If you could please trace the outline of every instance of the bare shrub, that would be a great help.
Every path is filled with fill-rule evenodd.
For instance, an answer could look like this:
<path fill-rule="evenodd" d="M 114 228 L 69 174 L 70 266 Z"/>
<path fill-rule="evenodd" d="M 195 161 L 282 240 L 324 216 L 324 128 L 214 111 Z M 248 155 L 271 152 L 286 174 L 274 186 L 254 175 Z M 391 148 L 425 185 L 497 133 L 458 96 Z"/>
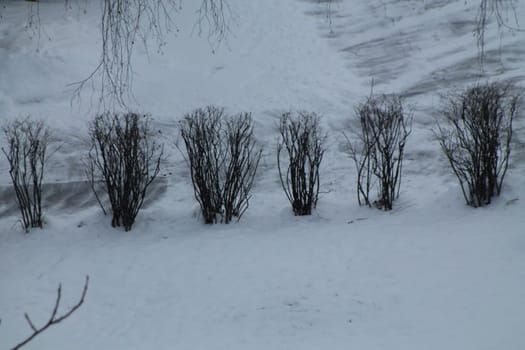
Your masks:
<path fill-rule="evenodd" d="M 163 147 L 156 142 L 149 124 L 150 117 L 131 113 L 121 115 L 106 113 L 96 117 L 90 126 L 89 134 L 92 146 L 88 156 L 88 162 L 87 174 L 94 190 L 94 184 L 100 177 L 105 185 L 105 189 L 110 201 L 112 212 L 112 227 L 124 226 L 125 231 L 130 231 L 143 204 L 149 185 L 154 181 L 158 174 L 163 153 Z M 98 194 L 94 191 L 97 198 Z"/>
<path fill-rule="evenodd" d="M 50 140 L 50 133 L 49 129 L 44 122 L 33 120 L 29 118 L 14 121 L 3 127 L 3 130 L 7 145 L 7 148 L 1 148 L 6 157 L 9 164 L 9 172 L 13 185 L 22 219 L 23 228 L 28 232 L 31 227 L 38 227 L 42 228 L 42 185 L 45 169 L 47 148 Z"/>
<path fill-rule="evenodd" d="M 203 218 L 206 224 L 217 223 L 217 214 L 221 213 L 221 208 L 223 201 L 222 196 L 221 177 L 220 173 L 224 167 L 225 159 L 226 155 L 223 149 L 221 138 L 222 130 L 222 121 L 225 110 L 211 106 L 204 109 L 198 109 L 186 116 L 180 125 L 181 135 L 185 144 L 187 155 L 187 161 L 189 166 L 195 197 L 200 206 Z"/>
<path fill-rule="evenodd" d="M 195 197 L 200 206 L 202 215 L 205 223 L 210 224 L 220 222 L 228 224 L 235 217 L 239 220 L 249 206 L 250 193 L 256 173 L 262 150 L 256 148 L 256 144 L 253 134 L 253 123 L 250 113 L 245 113 L 232 117 L 226 117 L 223 109 L 211 106 L 202 109 L 198 109 L 185 116 L 180 125 L 181 134 L 186 148 L 187 161 L 190 171 Z"/>
<path fill-rule="evenodd" d="M 28 324 L 32 331 L 32 334 L 16 345 L 10 350 L 16 350 L 20 349 L 26 345 L 30 342 L 37 336 L 48 329 L 48 328 L 61 322 L 72 315 L 84 302 L 85 297 L 87 293 L 89 282 L 89 276 L 86 276 L 85 282 L 81 296 L 78 302 L 67 312 L 59 316 L 58 311 L 60 304 L 62 293 L 62 288 L 60 284 L 57 290 L 57 297 L 53 309 L 49 318 L 45 324 L 39 327 L 36 326 L 27 313 L 23 314 Z"/>
<path fill-rule="evenodd" d="M 498 83 L 488 83 L 469 88 L 463 92 L 453 94 L 448 98 L 447 105 L 443 111 L 444 123 L 439 123 L 435 134 L 450 165 L 460 184 L 466 203 L 474 208 L 490 204 L 492 197 L 500 194 L 504 178 L 507 171 L 511 149 L 512 131 L 512 125 L 517 112 L 519 95 L 512 93 L 512 86 Z"/>
<path fill-rule="evenodd" d="M 280 138 L 277 149 L 277 158 L 279 174 L 282 187 L 292 207 L 294 214 L 299 216 L 306 215 L 311 215 L 312 211 L 317 205 L 320 183 L 319 174 L 321 162 L 325 151 L 324 142 L 326 138 L 321 129 L 318 116 L 313 113 L 302 112 L 295 116 L 288 112 L 282 115 L 280 120 L 279 127 Z M 287 166 L 283 165 L 281 161 L 283 150 L 287 152 L 284 157 L 288 160 Z"/>
<path fill-rule="evenodd" d="M 251 114 L 247 113 L 242 113 L 235 117 L 230 117 L 226 122 L 225 137 L 227 144 L 227 153 L 226 172 L 224 180 L 223 194 L 224 208 L 224 215 L 223 219 L 225 223 L 229 223 L 233 217 L 240 218 L 248 208 L 249 204 L 250 194 L 258 166 L 262 153 L 262 149 L 256 147 L 256 143 L 253 134 L 253 126 Z"/>
<path fill-rule="evenodd" d="M 396 95 L 382 95 L 378 97 L 372 96 L 357 107 L 356 112 L 359 121 L 360 129 L 355 132 L 358 141 L 353 143 L 348 138 L 349 153 L 355 164 L 357 172 L 357 194 L 359 204 L 373 205 L 384 210 L 391 210 L 395 199 L 399 196 L 402 172 L 402 163 L 406 141 L 411 131 L 411 116 L 404 111 L 401 98 Z M 379 198 L 372 203 L 370 199 L 370 190 L 376 186 Z"/>

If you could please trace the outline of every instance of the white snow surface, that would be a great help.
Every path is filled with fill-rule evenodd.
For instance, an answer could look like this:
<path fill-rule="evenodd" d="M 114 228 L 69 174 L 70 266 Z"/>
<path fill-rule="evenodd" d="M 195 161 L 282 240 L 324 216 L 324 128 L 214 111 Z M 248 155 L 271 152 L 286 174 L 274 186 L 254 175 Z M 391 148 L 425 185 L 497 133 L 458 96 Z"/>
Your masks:
<path fill-rule="evenodd" d="M 85 90 L 81 100 L 71 103 L 72 83 L 88 76 L 99 58 L 99 6 L 82 1 L 66 9 L 61 1 L 40 2 L 40 30 L 26 29 L 28 8 L 26 1 L 7 1 L 0 20 L 0 122 L 27 115 L 47 120 L 62 146 L 50 159 L 46 181 L 46 223 L 44 228 L 24 235 L 10 194 L 7 162 L 0 156 L 0 348 L 8 350 L 32 332 L 23 316 L 26 311 L 37 325 L 45 323 L 53 308 L 58 284 L 62 282 L 61 312 L 65 312 L 78 300 L 86 274 L 91 278 L 85 304 L 68 319 L 35 338 L 26 349 L 459 349 L 525 349 L 525 125 L 522 115 L 516 122 L 511 164 L 502 195 L 489 207 L 474 209 L 465 206 L 459 187 L 431 134 L 443 93 L 478 82 L 506 80 L 523 87 L 525 79 L 525 32 L 499 29 L 494 20 L 488 25 L 485 70 L 480 72 L 474 29 L 478 1 L 449 0 L 371 1 L 345 0 L 331 5 L 328 19 L 326 2 L 279 0 L 251 1 L 229 0 L 234 16 L 227 42 L 216 48 L 195 31 L 195 9 L 188 0 L 174 17 L 179 32 L 170 35 L 161 53 L 136 46 L 133 109 L 151 114 L 165 144 L 166 156 L 161 176 L 131 232 L 112 229 L 84 184 L 82 160 L 89 148 L 85 142 L 88 123 L 98 111 L 91 99 L 97 91 Z M 251 111 L 256 124 L 256 137 L 265 150 L 248 211 L 238 224 L 205 226 L 201 221 L 184 160 L 177 150 L 177 122 L 190 110 L 210 104 L 223 106 L 231 113 Z M 355 105 L 370 94 L 372 80 L 374 92 L 403 93 L 414 114 L 413 130 L 408 142 L 401 196 L 389 213 L 357 206 L 353 164 L 346 154 L 343 133 L 352 123 Z M 322 191 L 316 212 L 310 217 L 294 217 L 281 189 L 276 168 L 276 123 L 281 111 L 306 110 L 319 113 L 328 138 L 321 176 Z M 525 5 L 517 1 L 516 18 L 525 28 Z M 513 13 L 507 13 L 505 18 L 513 23 Z"/>

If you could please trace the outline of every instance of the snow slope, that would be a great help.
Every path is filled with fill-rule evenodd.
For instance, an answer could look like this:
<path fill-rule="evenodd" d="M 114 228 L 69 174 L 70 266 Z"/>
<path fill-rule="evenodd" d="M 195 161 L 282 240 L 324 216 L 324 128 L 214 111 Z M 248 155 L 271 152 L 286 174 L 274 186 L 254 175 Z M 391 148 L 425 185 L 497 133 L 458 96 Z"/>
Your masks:
<path fill-rule="evenodd" d="M 0 328 L 0 348 L 10 348 L 31 332 L 22 315 L 27 311 L 36 323 L 45 322 L 52 308 L 58 283 L 63 282 L 63 310 L 74 303 L 81 291 L 84 275 L 91 275 L 86 303 L 69 319 L 35 339 L 27 349 L 349 349 L 525 349 L 525 204 L 525 122 L 517 120 L 511 167 L 503 193 L 490 208 L 468 209 L 431 133 L 441 93 L 487 79 L 509 79 L 523 87 L 525 67 L 525 32 L 500 32 L 492 22 L 487 33 L 488 59 L 481 74 L 472 29 L 477 7 L 476 1 L 369 1 L 345 0 L 331 5 L 331 21 L 327 20 L 327 5 L 316 1 L 229 1 L 238 18 L 227 43 L 213 52 L 208 42 L 194 33 L 194 9 L 188 1 L 175 18 L 180 32 L 170 38 L 161 55 L 138 49 L 135 59 L 135 109 L 151 113 L 166 142 L 167 157 L 161 178 L 131 234 L 111 229 L 83 182 L 81 159 L 87 149 L 85 138 L 87 124 L 96 112 L 87 90 L 79 103 L 71 103 L 72 88 L 67 85 L 85 77 L 97 62 L 97 6 L 83 3 L 66 11 L 60 1 L 40 4 L 41 36 L 25 29 L 27 4 L 11 1 L 0 19 L 0 121 L 29 114 L 49 121 L 64 145 L 54 156 L 46 181 L 46 228 L 22 235 L 9 187 L 6 162 L 0 157 Z M 177 122 L 188 110 L 208 104 L 218 104 L 232 112 L 251 111 L 256 122 L 257 139 L 266 148 L 249 209 L 241 222 L 227 226 L 203 226 L 200 221 L 187 170 L 176 148 Z M 402 191 L 394 212 L 384 213 L 358 206 L 355 199 L 353 165 L 345 154 L 341 131 L 350 123 L 354 105 L 369 94 L 372 79 L 375 92 L 402 92 L 414 111 L 413 132 L 409 140 Z M 322 175 L 322 195 L 313 217 L 294 218 L 279 185 L 275 161 L 275 125 L 280 112 L 290 109 L 312 110 L 323 115 L 322 123 L 329 136 Z M 525 7 L 518 3 L 518 18 L 525 18 Z"/>

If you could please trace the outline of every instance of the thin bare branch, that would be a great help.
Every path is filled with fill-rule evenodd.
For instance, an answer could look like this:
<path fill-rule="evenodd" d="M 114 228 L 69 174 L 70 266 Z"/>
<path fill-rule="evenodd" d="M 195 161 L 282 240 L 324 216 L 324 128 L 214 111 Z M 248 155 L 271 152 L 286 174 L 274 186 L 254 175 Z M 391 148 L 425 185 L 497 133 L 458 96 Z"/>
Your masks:
<path fill-rule="evenodd" d="M 525 31 L 524 29 L 520 28 L 520 24 L 517 16 L 516 5 L 517 0 L 481 0 L 477 15 L 477 24 L 475 30 L 479 52 L 479 59 L 482 70 L 484 63 L 486 54 L 485 50 L 486 42 L 485 34 L 491 17 L 494 17 L 499 29 L 504 28 L 512 32 L 518 31 L 521 32 Z M 511 12 L 512 12 L 514 24 L 510 23 L 505 14 Z"/>
<path fill-rule="evenodd" d="M 46 323 L 40 327 L 36 327 L 32 321 L 27 313 L 24 314 L 25 318 L 29 325 L 33 333 L 21 342 L 14 346 L 11 350 L 17 350 L 28 344 L 31 341 L 37 336 L 46 330 L 50 327 L 57 324 L 61 322 L 70 316 L 84 303 L 85 297 L 87 293 L 89 282 L 89 276 L 86 276 L 85 281 L 84 287 L 80 298 L 78 302 L 67 312 L 62 315 L 57 317 L 58 310 L 60 305 L 61 297 L 61 286 L 60 284 L 57 290 L 57 297 L 50 317 Z"/>

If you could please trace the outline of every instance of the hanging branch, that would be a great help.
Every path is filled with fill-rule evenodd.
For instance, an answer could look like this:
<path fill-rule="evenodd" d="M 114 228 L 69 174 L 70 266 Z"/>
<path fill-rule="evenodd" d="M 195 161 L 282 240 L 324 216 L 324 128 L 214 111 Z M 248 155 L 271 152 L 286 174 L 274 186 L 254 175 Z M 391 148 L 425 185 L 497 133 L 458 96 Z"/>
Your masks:
<path fill-rule="evenodd" d="M 156 42 L 158 50 L 162 52 L 162 47 L 166 44 L 165 39 L 166 35 L 171 32 L 174 26 L 172 14 L 180 9 L 182 0 L 102 0 L 101 33 L 101 51 L 99 61 L 94 70 L 84 79 L 69 85 L 75 87 L 73 100 L 79 99 L 87 84 L 95 88 L 94 79 L 100 77 L 100 94 L 99 101 L 101 105 L 108 107 L 114 104 L 125 108 L 129 100 L 134 99 L 132 89 L 134 72 L 132 62 L 133 51 L 137 41 L 141 41 L 148 53 L 148 45 L 152 37 Z M 215 41 L 219 44 L 224 40 L 230 31 L 229 24 L 231 16 L 231 10 L 226 0 L 202 0 L 197 22 L 200 31 L 204 22 L 208 24 L 209 29 L 208 36 L 209 41 Z"/>
<path fill-rule="evenodd" d="M 477 24 L 474 32 L 477 38 L 477 42 L 478 46 L 480 63 L 482 68 L 484 63 L 485 55 L 485 33 L 491 15 L 495 17 L 497 24 L 499 28 L 505 28 L 511 31 L 518 31 L 523 32 L 525 30 L 520 28 L 515 4 L 517 0 L 481 0 L 477 16 Z M 505 18 L 504 13 L 508 13 L 509 11 L 512 12 L 514 19 L 514 25 L 510 24 L 508 20 Z"/>

